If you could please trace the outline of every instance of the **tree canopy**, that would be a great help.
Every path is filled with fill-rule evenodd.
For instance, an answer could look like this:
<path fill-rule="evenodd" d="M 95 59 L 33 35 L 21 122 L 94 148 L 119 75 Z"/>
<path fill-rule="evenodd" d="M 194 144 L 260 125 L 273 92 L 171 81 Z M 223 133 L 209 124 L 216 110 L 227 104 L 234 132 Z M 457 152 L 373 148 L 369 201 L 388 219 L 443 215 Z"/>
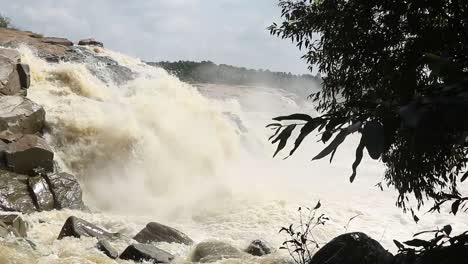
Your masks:
<path fill-rule="evenodd" d="M 10 18 L 4 16 L 0 14 L 0 28 L 10 28 L 11 26 L 11 22 Z"/>
<path fill-rule="evenodd" d="M 323 87 L 321 91 L 310 95 L 321 115 L 316 117 L 300 114 L 275 118 L 279 122 L 269 125 L 277 132 L 271 139 L 279 145 L 275 155 L 284 148 L 294 129 L 302 127 L 291 154 L 298 148 L 302 141 L 317 129 L 323 142 L 330 142 L 326 148 L 313 159 L 318 159 L 334 155 L 337 149 L 350 133 L 361 133 L 361 140 L 356 149 L 356 159 L 352 167 L 351 182 L 356 176 L 356 171 L 366 150 L 371 158 L 379 159 L 387 165 L 384 178 L 387 185 L 395 187 L 400 194 L 396 204 L 406 210 L 410 196 L 415 196 L 420 207 L 428 199 L 436 201 L 434 211 L 443 203 L 451 200 L 454 215 L 467 199 L 458 192 L 457 184 L 467 178 L 466 170 L 468 151 L 468 1 L 452 0 L 430 0 L 412 1 L 390 0 L 386 1 L 368 0 L 279 0 L 284 22 L 269 27 L 271 34 L 286 39 L 290 39 L 305 53 L 303 57 L 312 68 L 316 66 L 323 77 Z M 292 120 L 301 121 L 288 124 L 283 122 Z"/>

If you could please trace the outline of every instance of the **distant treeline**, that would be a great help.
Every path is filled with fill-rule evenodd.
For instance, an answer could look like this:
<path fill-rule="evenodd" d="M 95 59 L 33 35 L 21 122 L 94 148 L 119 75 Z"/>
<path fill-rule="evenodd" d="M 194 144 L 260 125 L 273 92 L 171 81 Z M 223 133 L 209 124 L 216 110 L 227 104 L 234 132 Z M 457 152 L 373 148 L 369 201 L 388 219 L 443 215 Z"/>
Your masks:
<path fill-rule="evenodd" d="M 191 61 L 178 61 L 176 62 L 151 62 L 147 64 L 161 67 L 185 82 L 192 83 L 209 83 L 233 85 L 262 85 L 277 88 L 283 88 L 289 90 L 309 91 L 314 88 L 320 86 L 321 80 L 320 76 L 315 76 L 308 74 L 298 75 L 282 72 L 272 72 L 268 70 L 256 70 L 222 64 L 218 65 L 210 61 L 195 62 Z"/>

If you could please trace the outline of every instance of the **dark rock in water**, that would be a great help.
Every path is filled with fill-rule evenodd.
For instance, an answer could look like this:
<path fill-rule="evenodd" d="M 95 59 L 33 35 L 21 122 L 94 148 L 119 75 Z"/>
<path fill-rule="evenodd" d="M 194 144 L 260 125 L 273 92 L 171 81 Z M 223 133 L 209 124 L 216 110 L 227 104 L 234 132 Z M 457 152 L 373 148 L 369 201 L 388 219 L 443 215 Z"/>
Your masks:
<path fill-rule="evenodd" d="M 0 96 L 0 131 L 8 130 L 13 133 L 18 134 L 34 134 L 42 131 L 45 123 L 45 112 L 43 108 L 25 97 L 19 96 Z"/>
<path fill-rule="evenodd" d="M 65 208 L 82 210 L 86 208 L 82 200 L 82 191 L 78 181 L 73 175 L 66 173 L 59 173 L 45 176 L 49 185 L 51 191 L 53 195 L 55 207 L 58 209 L 65 209 Z"/>
<path fill-rule="evenodd" d="M 17 73 L 18 71 L 21 87 L 23 89 L 28 89 L 30 86 L 30 68 L 28 64 L 17 64 Z"/>
<path fill-rule="evenodd" d="M 50 37 L 47 37 L 39 39 L 44 43 L 56 45 L 60 45 L 68 47 L 73 46 L 73 42 L 72 42 L 69 40 L 64 38 Z"/>
<path fill-rule="evenodd" d="M 252 255 L 257 256 L 262 256 L 267 255 L 271 253 L 271 249 L 270 248 L 264 241 L 260 240 L 255 240 L 247 247 L 248 248 L 244 251 Z"/>
<path fill-rule="evenodd" d="M 2 170 L 0 170 L 0 210 L 7 211 L 13 211 L 25 213 L 30 213 L 36 211 L 36 208 L 33 201 L 28 189 L 28 176 L 18 174 Z"/>
<path fill-rule="evenodd" d="M 240 258 L 242 256 L 242 252 L 236 248 L 231 245 L 224 242 L 216 241 L 208 241 L 206 242 L 202 242 L 197 245 L 196 246 L 192 254 L 192 261 L 195 262 L 207 263 L 214 262 L 224 259 L 236 258 Z"/>
<path fill-rule="evenodd" d="M 18 215 L 14 214 L 9 214 L 11 215 L 0 215 L 0 222 L 2 227 L 10 233 L 12 233 L 16 235 L 14 236 L 21 237 L 27 237 L 27 225 L 25 221 Z"/>
<path fill-rule="evenodd" d="M 96 39 L 90 38 L 88 39 L 84 39 L 79 41 L 78 45 L 91 46 L 93 46 L 104 47 L 103 43 L 95 40 Z"/>
<path fill-rule="evenodd" d="M 363 233 L 349 233 L 337 237 L 328 243 L 317 252 L 307 264 L 344 264 L 342 263 L 351 264 L 393 264 L 393 255 L 386 250 L 376 241 Z"/>
<path fill-rule="evenodd" d="M 155 263 L 170 263 L 175 257 L 169 253 L 165 251 L 150 245 L 144 244 L 134 244 L 127 247 L 124 252 L 120 255 L 120 259 L 127 260 L 132 260 L 137 262 L 146 261 L 151 261 Z"/>
<path fill-rule="evenodd" d="M 33 175 L 37 175 L 38 171 L 47 172 L 52 172 L 54 168 L 53 160 L 55 155 L 48 145 L 45 140 L 35 135 L 25 135 L 8 145 L 8 149 L 5 154 L 6 164 L 7 167 L 10 171 L 22 174 Z"/>
<path fill-rule="evenodd" d="M 468 259 L 468 245 L 459 245 L 448 246 L 441 248 L 435 248 L 430 250 L 426 250 L 422 253 L 417 255 L 413 253 L 400 253 L 396 255 L 393 264 L 466 264 Z"/>
<path fill-rule="evenodd" d="M 118 251 L 106 240 L 99 240 L 97 246 L 97 248 L 110 258 L 115 259 L 119 257 Z"/>
<path fill-rule="evenodd" d="M 14 95 L 18 93 L 21 89 L 20 80 L 17 70 L 17 62 L 12 61 L 11 59 L 0 55 L 0 95 Z"/>
<path fill-rule="evenodd" d="M 63 226 L 61 231 L 58 237 L 59 240 L 65 237 L 74 237 L 79 238 L 83 236 L 88 237 L 94 237 L 100 239 L 115 239 L 121 236 L 116 233 L 111 233 L 104 230 L 82 219 L 72 216 L 70 216 L 66 221 Z"/>
<path fill-rule="evenodd" d="M 54 209 L 54 199 L 47 182 L 45 178 L 41 176 L 33 177 L 28 179 L 28 182 L 32 197 L 39 211 L 48 211 Z"/>
<path fill-rule="evenodd" d="M 183 233 L 175 229 L 155 222 L 151 222 L 134 237 L 135 240 L 141 243 L 162 242 L 173 243 L 177 243 L 189 245 L 193 244 L 193 240 Z"/>

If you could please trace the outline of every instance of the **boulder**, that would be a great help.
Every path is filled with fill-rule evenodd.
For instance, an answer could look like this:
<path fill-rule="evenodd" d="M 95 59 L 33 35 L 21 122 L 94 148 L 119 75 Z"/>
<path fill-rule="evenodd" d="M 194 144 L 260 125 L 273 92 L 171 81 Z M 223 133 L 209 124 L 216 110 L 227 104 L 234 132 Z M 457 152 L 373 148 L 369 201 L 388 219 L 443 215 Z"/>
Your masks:
<path fill-rule="evenodd" d="M 47 182 L 45 178 L 41 176 L 31 177 L 28 179 L 28 183 L 33 201 L 35 202 L 36 206 L 39 211 L 49 211 L 54 209 L 54 199 Z"/>
<path fill-rule="evenodd" d="M 3 228 L 7 227 L 6 228 L 7 231 L 14 234 L 18 237 L 27 237 L 27 223 L 18 215 L 14 214 L 10 214 L 8 215 L 0 215 L 0 223 L 2 223 Z"/>
<path fill-rule="evenodd" d="M 42 131 L 45 124 L 45 112 L 43 108 L 27 98 L 20 96 L 0 96 L 0 131 L 8 130 L 13 133 L 24 134 L 34 134 Z"/>
<path fill-rule="evenodd" d="M 10 171 L 22 174 L 33 175 L 37 175 L 39 171 L 44 172 L 53 172 L 54 168 L 53 158 L 54 160 L 54 153 L 43 138 L 35 135 L 24 135 L 15 141 L 9 144 L 6 152 L 5 153 L 6 166 Z"/>
<path fill-rule="evenodd" d="M 28 64 L 17 64 L 17 71 L 19 75 L 20 84 L 22 89 L 28 89 L 30 86 L 30 68 Z"/>
<path fill-rule="evenodd" d="M 269 246 L 264 241 L 260 240 L 255 240 L 253 241 L 252 241 L 245 251 L 246 252 L 252 255 L 257 256 L 262 256 L 267 255 L 271 253 L 271 250 Z"/>
<path fill-rule="evenodd" d="M 73 42 L 72 42 L 69 40 L 64 38 L 50 37 L 47 37 L 39 39 L 44 43 L 56 45 L 60 45 L 68 47 L 73 46 Z"/>
<path fill-rule="evenodd" d="M 93 46 L 104 47 L 103 43 L 95 40 L 96 39 L 90 38 L 88 39 L 84 39 L 79 41 L 78 45 L 89 46 Z"/>
<path fill-rule="evenodd" d="M 202 242 L 197 245 L 196 246 L 192 254 L 192 261 L 195 262 L 207 263 L 214 262 L 224 259 L 236 258 L 240 258 L 242 256 L 242 252 L 236 248 L 231 245 L 224 242 L 216 241 L 205 241 L 207 242 Z"/>
<path fill-rule="evenodd" d="M 21 57 L 20 53 L 16 50 L 12 49 L 0 48 L 0 56 L 2 56 L 8 58 L 9 60 L 15 64 L 17 64 L 21 62 Z"/>
<path fill-rule="evenodd" d="M 7 211 L 13 211 L 25 213 L 31 213 L 37 211 L 33 201 L 28 189 L 28 176 L 18 174 L 2 170 L 0 170 L 0 210 Z"/>
<path fill-rule="evenodd" d="M 0 56 L 0 94 L 5 95 L 14 95 L 20 92 L 21 88 L 20 80 L 19 75 L 17 71 L 17 63 L 13 61 L 9 58 L 2 56 Z"/>
<path fill-rule="evenodd" d="M 46 178 L 54 198 L 54 204 L 57 209 L 63 209 L 67 208 L 72 209 L 82 210 L 86 208 L 82 200 L 82 191 L 78 181 L 75 176 L 67 173 L 60 173 L 56 174 L 47 175 Z"/>
<path fill-rule="evenodd" d="M 317 252 L 307 264 L 344 264 L 342 263 L 351 264 L 389 264 L 393 263 L 394 256 L 386 250 L 376 241 L 363 233 L 350 233 L 342 235 L 335 238 L 328 243 Z"/>
<path fill-rule="evenodd" d="M 151 245 L 143 244 L 133 244 L 128 246 L 120 256 L 120 259 L 127 260 L 132 260 L 138 262 L 146 261 L 150 261 L 156 263 L 170 263 L 174 258 L 174 256 L 167 252 Z"/>
<path fill-rule="evenodd" d="M 59 240 L 65 237 L 74 237 L 79 238 L 83 236 L 86 237 L 92 237 L 100 239 L 115 239 L 121 236 L 117 233 L 111 233 L 104 230 L 82 219 L 72 216 L 70 216 L 64 224 L 58 237 Z"/>
<path fill-rule="evenodd" d="M 151 222 L 146 225 L 146 227 L 141 230 L 134 238 L 137 242 L 144 243 L 160 242 L 175 243 L 190 245 L 193 244 L 193 240 L 183 233 L 175 229 L 155 222 Z"/>
<path fill-rule="evenodd" d="M 119 257 L 118 251 L 109 243 L 109 241 L 100 239 L 102 240 L 100 240 L 98 241 L 97 248 L 110 258 L 115 259 Z"/>

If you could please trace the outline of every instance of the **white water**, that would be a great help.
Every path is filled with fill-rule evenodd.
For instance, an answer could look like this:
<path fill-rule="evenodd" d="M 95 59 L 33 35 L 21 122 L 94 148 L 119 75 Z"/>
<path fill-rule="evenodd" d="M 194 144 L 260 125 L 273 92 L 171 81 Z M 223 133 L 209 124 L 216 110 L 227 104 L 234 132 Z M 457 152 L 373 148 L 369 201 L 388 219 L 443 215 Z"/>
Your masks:
<path fill-rule="evenodd" d="M 320 198 L 323 210 L 331 219 L 327 226 L 316 230 L 316 238 L 323 243 L 344 232 L 348 219 L 361 213 L 349 226 L 348 231 L 363 231 L 380 241 L 388 250 L 395 251 L 392 238 L 409 239 L 414 232 L 453 223 L 455 230 L 467 230 L 467 216 L 452 217 L 445 212 L 439 215 L 424 215 L 418 225 L 394 206 L 395 195 L 392 189 L 382 192 L 373 186 L 382 179 L 383 167 L 377 162 L 366 160 L 361 165 L 356 183 L 350 184 L 348 179 L 354 156 L 355 137 L 340 148 L 331 166 L 327 161 L 310 162 L 310 158 L 324 146 L 310 138 L 296 154 L 287 160 L 271 159 L 273 148 L 266 140 L 272 131 L 264 129 L 273 116 L 298 112 L 313 112 L 311 104 L 283 90 L 258 87 L 240 87 L 208 85 L 197 88 L 181 82 L 160 69 L 147 66 L 136 59 L 105 50 L 100 50 L 101 55 L 109 56 L 138 73 L 138 78 L 124 85 L 104 83 L 89 73 L 84 65 L 67 63 L 55 65 L 46 63 L 37 58 L 26 48 L 21 48 L 23 61 L 30 64 L 32 72 L 32 85 L 27 95 L 46 109 L 49 128 L 47 138 L 53 147 L 61 167 L 79 176 L 84 189 L 85 201 L 92 209 L 93 213 L 58 211 L 39 213 L 24 217 L 32 224 L 28 235 L 37 245 L 37 250 L 33 250 L 24 242 L 9 240 L 0 242 L 0 263 L 128 263 L 111 260 L 94 248 L 96 240 L 92 238 L 55 240 L 67 216 L 75 215 L 115 232 L 121 232 L 130 237 L 134 235 L 149 221 L 157 221 L 178 228 L 198 242 L 210 239 L 226 241 L 240 248 L 245 248 L 252 239 L 263 238 L 277 249 L 285 237 L 277 232 L 280 227 L 297 221 L 297 206 L 314 206 Z M 159 246 L 178 256 L 175 263 L 189 263 L 191 247 L 163 244 Z M 239 260 L 226 260 L 221 263 L 272 263 L 287 256 L 280 251 L 264 258 L 246 257 Z M 245 129 L 231 119 L 235 115 Z M 126 245 L 123 241 L 118 247 L 121 251 Z"/>

